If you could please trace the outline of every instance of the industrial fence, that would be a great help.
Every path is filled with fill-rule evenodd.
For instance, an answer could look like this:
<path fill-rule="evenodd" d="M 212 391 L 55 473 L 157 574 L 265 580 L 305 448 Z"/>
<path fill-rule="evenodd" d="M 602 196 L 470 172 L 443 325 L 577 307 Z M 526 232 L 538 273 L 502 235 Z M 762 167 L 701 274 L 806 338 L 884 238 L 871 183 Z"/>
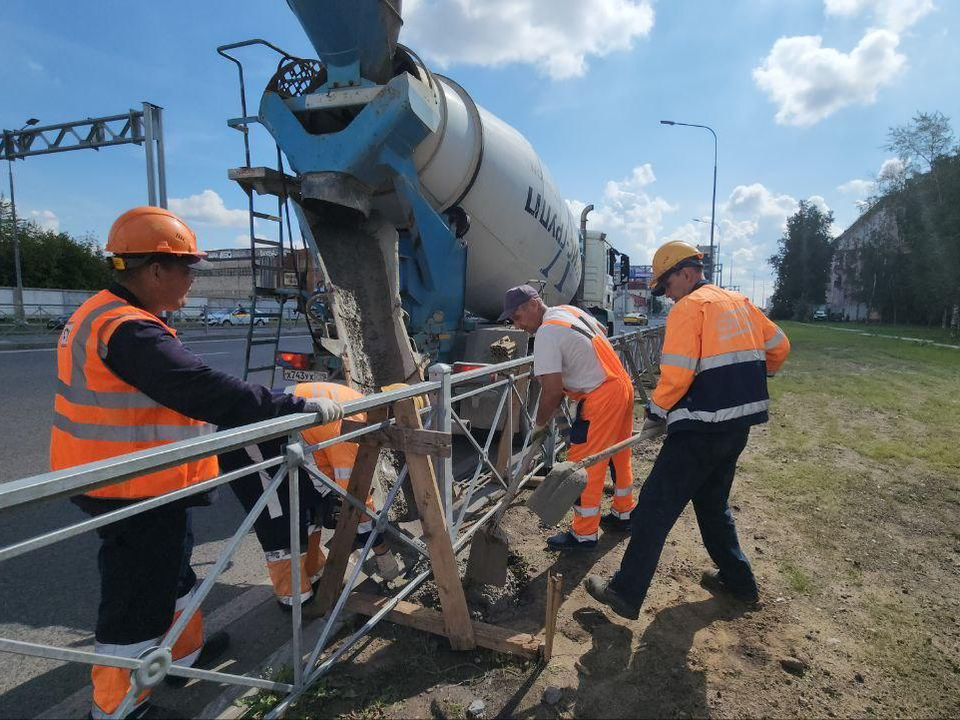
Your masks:
<path fill-rule="evenodd" d="M 442 363 L 429 368 L 428 381 L 344 403 L 344 417 L 366 413 L 366 422 L 344 422 L 341 435 L 311 446 L 300 433 L 315 424 L 315 414 L 290 415 L 65 470 L 38 475 L 0 485 L 0 512 L 84 493 L 134 477 L 278 438 L 287 440 L 280 454 L 191 486 L 0 548 L 0 563 L 130 517 L 219 487 L 251 473 L 268 474 L 262 493 L 236 529 L 174 623 L 158 645 L 136 659 L 1 637 L 0 652 L 131 670 L 131 688 L 113 717 L 123 717 L 133 709 L 139 694 L 169 675 L 269 691 L 281 698 L 265 717 L 278 717 L 373 628 L 425 582 L 434 577 L 446 612 L 445 593 L 465 604 L 454 558 L 499 510 L 507 487 L 525 465 L 521 488 L 551 464 L 566 442 L 555 420 L 542 454 L 535 463 L 521 463 L 530 444 L 539 398 L 539 385 L 532 373 L 532 356 L 457 373 Z M 172 647 L 221 576 L 264 508 L 285 488 L 289 494 L 290 548 L 300 547 L 301 523 L 299 488 L 301 473 L 341 497 L 345 507 L 337 533 L 343 531 L 344 516 L 372 516 L 375 529 L 349 567 L 346 556 L 337 568 L 335 533 L 315 601 L 327 606 L 316 641 L 305 645 L 302 607 L 294 601 L 291 614 L 290 659 L 292 682 L 177 665 L 172 662 Z M 392 595 L 379 597 L 362 625 L 345 636 L 339 633 L 344 615 L 352 611 L 351 594 L 364 577 L 363 568 L 378 532 L 387 536 L 391 545 L 419 559 L 408 565 L 407 583 Z M 370 477 L 360 477 L 360 455 L 347 492 L 311 462 L 311 453 L 344 441 L 360 442 L 360 452 L 373 452 L 373 461 L 365 463 L 372 475 L 382 448 L 403 451 L 404 463 L 382 491 L 386 495 L 378 512 L 365 507 Z M 652 328 L 611 338 L 633 379 L 637 398 L 643 400 L 657 373 L 664 328 Z M 391 509 L 405 482 L 414 485 L 420 519 L 414 524 L 391 520 Z M 483 430 L 464 417 L 480 397 L 493 405 L 491 420 Z M 468 627 L 460 637 L 449 631 L 450 644 L 461 650 L 484 642 Z M 291 589 L 301 587 L 299 553 L 291 552 Z M 431 518 L 430 495 L 437 506 Z"/>

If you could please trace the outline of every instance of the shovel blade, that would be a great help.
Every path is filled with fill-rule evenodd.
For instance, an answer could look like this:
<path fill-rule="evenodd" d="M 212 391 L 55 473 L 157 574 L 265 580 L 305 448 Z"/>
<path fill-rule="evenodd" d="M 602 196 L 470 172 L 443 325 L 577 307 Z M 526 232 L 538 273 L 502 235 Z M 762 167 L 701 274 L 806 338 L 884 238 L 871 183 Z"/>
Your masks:
<path fill-rule="evenodd" d="M 509 547 L 506 536 L 498 530 L 492 531 L 486 529 L 477 533 L 472 540 L 466 573 L 466 577 L 480 584 L 502 587 L 506 581 Z"/>
<path fill-rule="evenodd" d="M 575 464 L 571 462 L 564 462 L 554 466 L 527 501 L 527 507 L 538 516 L 545 525 L 551 526 L 559 523 L 579 498 L 588 483 L 586 469 L 574 470 Z"/>

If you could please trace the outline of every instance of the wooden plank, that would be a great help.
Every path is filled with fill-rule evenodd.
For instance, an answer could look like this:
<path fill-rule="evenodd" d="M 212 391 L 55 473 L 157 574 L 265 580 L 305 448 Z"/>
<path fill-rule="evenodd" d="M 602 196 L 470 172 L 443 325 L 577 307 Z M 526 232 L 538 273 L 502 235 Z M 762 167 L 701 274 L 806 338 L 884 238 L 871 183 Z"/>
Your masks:
<path fill-rule="evenodd" d="M 506 628 L 476 621 L 471 621 L 473 632 L 477 645 L 497 652 L 506 653 L 526 658 L 535 658 L 539 655 L 541 644 L 539 637 L 526 633 L 517 632 Z M 401 601 L 385 618 L 397 624 L 440 635 L 445 635 L 444 619 L 440 612 L 413 603 Z M 375 614 L 390 599 L 364 593 L 352 593 L 347 600 L 346 608 L 350 611 L 369 616 Z"/>
<path fill-rule="evenodd" d="M 545 662 L 549 662 L 552 656 L 558 614 L 562 599 L 561 589 L 562 583 L 562 574 L 552 574 L 548 575 L 547 592 L 547 598 L 544 639 L 544 648 L 543 657 Z"/>
<path fill-rule="evenodd" d="M 405 456 L 408 465 L 409 477 L 420 519 L 423 536 L 428 552 L 443 611 L 446 634 L 454 650 L 468 650 L 476 646 L 473 628 L 461 582 L 452 543 L 449 536 L 440 499 L 432 462 L 430 456 L 407 452 Z M 398 426 L 422 429 L 421 421 L 413 397 L 393 404 Z"/>
<path fill-rule="evenodd" d="M 430 454 L 446 457 L 452 456 L 452 439 L 449 434 L 430 430 L 418 430 L 402 427 L 391 427 L 378 430 L 351 440 L 360 445 L 375 445 L 403 451 L 421 454 Z M 341 432 L 346 433 L 367 427 L 367 423 L 351 421 L 343 421 Z"/>
<path fill-rule="evenodd" d="M 337 527 L 330 543 L 328 556 L 323 571 L 312 611 L 318 615 L 327 613 L 332 607 L 342 588 L 347 567 L 359 523 L 363 513 L 352 505 L 344 503 L 339 515 Z M 361 446 L 358 452 L 346 491 L 362 502 L 368 497 L 376 470 L 380 452 L 379 446 Z M 372 423 L 382 422 L 387 419 L 388 408 L 373 408 L 368 414 L 368 421 Z"/>

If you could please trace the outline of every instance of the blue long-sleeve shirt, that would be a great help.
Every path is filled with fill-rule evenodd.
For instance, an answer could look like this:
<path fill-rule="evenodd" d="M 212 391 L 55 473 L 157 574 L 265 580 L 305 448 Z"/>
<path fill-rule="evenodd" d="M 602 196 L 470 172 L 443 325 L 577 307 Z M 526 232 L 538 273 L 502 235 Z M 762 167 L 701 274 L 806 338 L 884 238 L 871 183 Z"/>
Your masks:
<path fill-rule="evenodd" d="M 305 399 L 288 394 L 276 393 L 263 386 L 250 383 L 210 367 L 159 323 L 137 319 L 124 322 L 114 331 L 108 343 L 104 364 L 120 378 L 157 402 L 186 416 L 224 428 L 239 426 L 288 414 L 305 411 Z M 137 298 L 124 286 L 116 285 L 109 290 L 137 307 L 142 307 Z"/>

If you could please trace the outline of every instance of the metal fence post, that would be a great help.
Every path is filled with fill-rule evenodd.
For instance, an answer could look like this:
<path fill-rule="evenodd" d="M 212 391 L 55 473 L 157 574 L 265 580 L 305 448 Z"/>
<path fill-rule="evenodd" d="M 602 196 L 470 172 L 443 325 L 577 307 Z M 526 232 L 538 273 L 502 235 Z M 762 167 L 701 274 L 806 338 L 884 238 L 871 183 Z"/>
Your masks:
<path fill-rule="evenodd" d="M 451 366 L 441 363 L 431 365 L 428 371 L 428 377 L 431 382 L 440 382 L 440 387 L 437 392 L 437 400 L 433 417 L 433 426 L 436 431 L 450 434 L 452 430 L 452 415 Z M 453 460 L 452 456 L 436 458 L 434 463 L 438 480 L 448 533 L 453 537 L 454 528 L 453 517 Z"/>
<path fill-rule="evenodd" d="M 304 457 L 303 447 L 299 441 L 299 436 L 296 432 L 289 434 L 286 448 L 287 478 L 289 494 L 291 586 L 292 634 L 291 649 L 295 688 L 300 688 L 303 682 L 303 673 L 301 643 L 302 636 L 301 577 L 301 564 L 299 474 Z"/>

